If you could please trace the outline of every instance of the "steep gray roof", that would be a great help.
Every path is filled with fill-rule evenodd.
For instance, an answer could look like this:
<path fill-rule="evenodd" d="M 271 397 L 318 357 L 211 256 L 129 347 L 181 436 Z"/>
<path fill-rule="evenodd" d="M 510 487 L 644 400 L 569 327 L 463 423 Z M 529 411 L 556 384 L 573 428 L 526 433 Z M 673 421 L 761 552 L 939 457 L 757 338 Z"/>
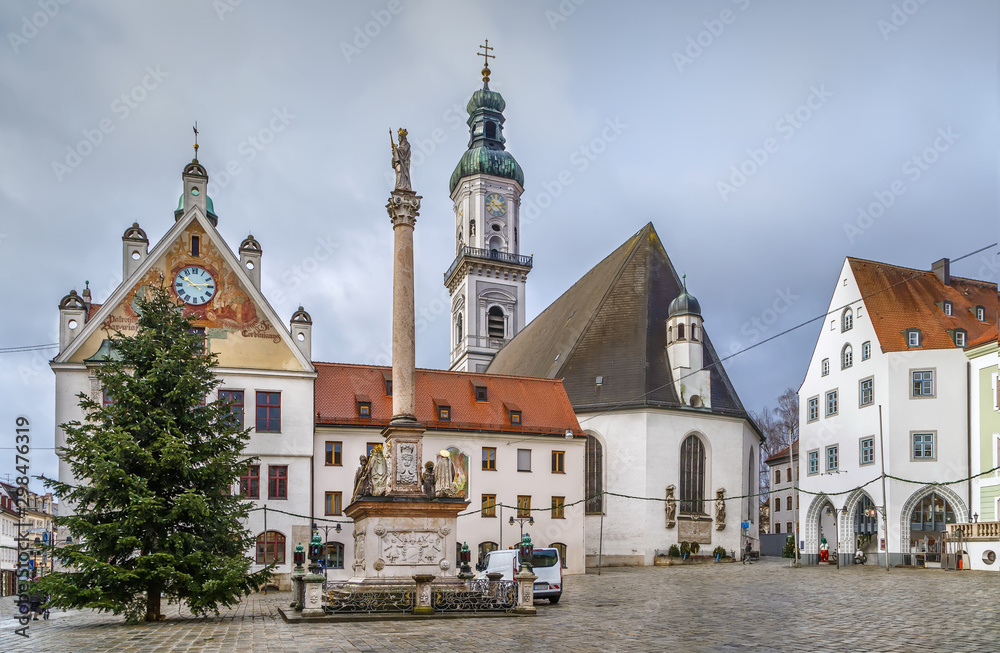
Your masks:
<path fill-rule="evenodd" d="M 651 222 L 594 267 L 528 325 L 495 356 L 488 369 L 488 373 L 561 378 L 576 412 L 641 407 L 657 407 L 704 411 L 686 406 L 677 397 L 666 352 L 666 325 L 669 303 L 682 292 L 681 283 Z M 711 370 L 712 413 L 746 418 L 756 431 L 722 365 L 706 330 L 704 334 L 704 367 Z M 594 382 L 597 376 L 603 377 L 599 386 Z"/>

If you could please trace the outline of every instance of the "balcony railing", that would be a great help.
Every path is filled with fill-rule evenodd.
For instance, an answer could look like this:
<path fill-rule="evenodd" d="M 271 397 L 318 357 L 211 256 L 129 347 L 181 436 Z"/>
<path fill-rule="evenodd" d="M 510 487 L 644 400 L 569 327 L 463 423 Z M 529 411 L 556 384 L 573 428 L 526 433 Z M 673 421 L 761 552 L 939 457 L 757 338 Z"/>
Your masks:
<path fill-rule="evenodd" d="M 995 521 L 993 522 L 978 522 L 951 524 L 947 524 L 949 536 L 954 537 L 960 534 L 963 539 L 970 540 L 978 539 L 985 540 L 1000 540 L 1000 522 Z"/>
<path fill-rule="evenodd" d="M 446 281 L 455 270 L 456 270 L 462 259 L 466 257 L 511 264 L 527 267 L 532 267 L 533 256 L 526 256 L 507 253 L 496 250 L 476 248 L 465 246 L 444 275 Z"/>

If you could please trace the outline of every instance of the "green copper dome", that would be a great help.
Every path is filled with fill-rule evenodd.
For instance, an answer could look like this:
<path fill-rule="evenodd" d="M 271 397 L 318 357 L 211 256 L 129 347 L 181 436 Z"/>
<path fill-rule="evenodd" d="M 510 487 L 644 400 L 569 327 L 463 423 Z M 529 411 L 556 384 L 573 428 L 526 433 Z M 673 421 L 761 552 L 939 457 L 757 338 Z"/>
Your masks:
<path fill-rule="evenodd" d="M 217 226 L 218 218 L 214 210 L 214 204 L 212 198 L 206 195 L 206 200 L 207 216 L 213 225 Z M 175 218 L 178 219 L 184 214 L 184 193 L 179 198 L 178 206 L 175 212 Z"/>
<path fill-rule="evenodd" d="M 505 150 L 505 140 L 502 132 L 505 119 L 502 113 L 506 104 L 501 94 L 490 89 L 488 83 L 484 82 L 483 88 L 475 91 L 467 105 L 469 116 L 467 123 L 470 129 L 470 138 L 467 151 L 463 154 L 450 179 L 449 192 L 453 192 L 462 178 L 477 174 L 486 174 L 516 181 L 522 188 L 524 184 L 524 175 L 520 166 L 511 154 Z"/>
<path fill-rule="evenodd" d="M 696 298 L 687 291 L 686 284 L 686 274 L 685 277 L 682 292 L 669 304 L 668 311 L 668 317 L 673 317 L 683 315 L 693 315 L 701 317 L 701 311 L 700 304 Z"/>
<path fill-rule="evenodd" d="M 450 192 L 453 191 L 463 177 L 481 173 L 514 180 L 523 188 L 524 182 L 524 175 L 521 168 L 512 155 L 504 150 L 491 149 L 484 146 L 476 146 L 466 151 L 461 158 L 450 179 Z"/>

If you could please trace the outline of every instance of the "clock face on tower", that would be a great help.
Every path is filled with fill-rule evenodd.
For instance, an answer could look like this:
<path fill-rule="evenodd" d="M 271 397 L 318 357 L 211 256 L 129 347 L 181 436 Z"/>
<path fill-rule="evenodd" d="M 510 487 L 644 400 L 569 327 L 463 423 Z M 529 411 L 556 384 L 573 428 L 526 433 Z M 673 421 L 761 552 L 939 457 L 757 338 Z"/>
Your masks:
<path fill-rule="evenodd" d="M 205 269 L 195 266 L 190 266 L 180 270 L 175 279 L 174 288 L 179 297 L 185 302 L 192 305 L 202 305 L 208 302 L 214 295 L 216 291 L 216 283 L 211 274 Z"/>
<path fill-rule="evenodd" d="M 486 210 L 494 217 L 502 217 L 507 211 L 507 201 L 503 196 L 497 193 L 492 193 L 486 197 Z"/>

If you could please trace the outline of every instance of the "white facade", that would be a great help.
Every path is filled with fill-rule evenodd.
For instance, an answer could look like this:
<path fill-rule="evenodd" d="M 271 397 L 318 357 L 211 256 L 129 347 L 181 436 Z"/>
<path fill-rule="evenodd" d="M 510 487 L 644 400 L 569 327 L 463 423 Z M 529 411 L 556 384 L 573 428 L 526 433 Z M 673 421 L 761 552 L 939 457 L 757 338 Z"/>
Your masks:
<path fill-rule="evenodd" d="M 603 509 L 603 544 L 601 511 L 593 511 L 586 516 L 586 549 L 588 565 L 596 566 L 600 557 L 602 565 L 652 565 L 656 554 L 664 555 L 672 544 L 699 539 L 702 554 L 706 555 L 719 545 L 731 553 L 742 549 L 746 534 L 741 531 L 741 522 L 750 521 L 749 536 L 755 540 L 757 536 L 758 502 L 756 497 L 727 499 L 724 527 L 719 531 L 715 501 L 717 489 L 724 489 L 726 497 L 743 497 L 756 493 L 760 440 L 745 421 L 697 411 L 638 409 L 595 414 L 577 413 L 581 427 L 600 442 L 603 455 L 602 478 L 605 491 L 635 497 L 666 497 L 666 486 L 674 485 L 674 498 L 681 499 L 681 444 L 690 436 L 696 436 L 704 446 L 706 462 L 702 493 L 704 514 L 694 520 L 699 522 L 701 536 L 696 536 L 687 529 L 694 525 L 677 502 L 676 524 L 668 526 L 664 501 L 645 501 L 607 495 Z"/>
<path fill-rule="evenodd" d="M 497 548 L 508 548 L 520 541 L 520 524 L 509 525 L 509 520 L 517 510 L 498 506 L 491 514 L 481 511 L 484 495 L 493 495 L 497 505 L 518 506 L 518 496 L 530 496 L 534 525 L 524 524 L 524 532 L 530 534 L 535 547 L 546 547 L 556 544 L 565 545 L 565 574 L 584 573 L 584 534 L 583 477 L 585 439 L 553 436 L 435 431 L 426 431 L 423 437 L 424 458 L 430 460 L 437 451 L 455 447 L 469 457 L 469 508 L 457 520 L 457 543 L 468 543 L 474 565 L 491 544 Z M 353 526 L 350 519 L 342 515 L 343 509 L 351 502 L 355 473 L 368 445 L 384 442 L 378 428 L 317 426 L 314 445 L 315 474 L 313 499 L 316 521 L 326 543 L 343 545 L 343 568 L 327 568 L 326 575 L 331 580 L 345 580 L 351 577 L 350 561 L 354 559 Z M 326 443 L 339 444 L 342 452 L 341 464 L 326 465 Z M 340 492 L 341 513 L 326 514 L 328 492 Z M 566 505 L 563 518 L 554 518 L 551 509 L 552 497 L 561 497 Z M 495 469 L 483 469 L 483 447 L 495 449 Z M 564 472 L 552 473 L 552 451 L 564 452 Z M 518 471 L 518 450 L 530 451 L 530 471 Z M 338 521 L 343 529 L 339 534 L 335 529 Z"/>
<path fill-rule="evenodd" d="M 793 465 L 791 454 L 787 453 L 781 457 L 773 457 L 768 461 L 770 478 L 769 504 L 770 508 L 770 533 L 775 534 L 784 534 L 793 533 L 798 525 L 799 495 L 795 487 L 798 480 L 798 467 Z"/>
<path fill-rule="evenodd" d="M 878 515 L 876 532 L 864 546 L 870 561 L 888 551 L 891 563 L 913 562 L 925 535 L 933 536 L 933 531 L 910 531 L 912 511 L 933 494 L 948 504 L 957 522 L 967 520 L 970 484 L 966 482 L 934 487 L 930 484 L 969 477 L 967 360 L 961 347 L 884 352 L 849 260 L 843 266 L 799 394 L 800 412 L 799 469 L 801 488 L 818 496 L 803 494 L 799 513 L 803 561 L 816 562 L 821 538 L 827 538 L 832 555 L 839 541 L 843 564 L 853 557 L 865 506 L 886 507 L 887 523 Z M 930 382 L 927 395 L 914 394 L 915 372 Z M 884 464 L 885 473 L 911 482 L 887 479 L 884 499 L 879 479 Z M 921 439 L 920 457 L 915 456 L 916 439 Z M 928 434 L 931 446 L 925 449 L 923 440 Z"/>

